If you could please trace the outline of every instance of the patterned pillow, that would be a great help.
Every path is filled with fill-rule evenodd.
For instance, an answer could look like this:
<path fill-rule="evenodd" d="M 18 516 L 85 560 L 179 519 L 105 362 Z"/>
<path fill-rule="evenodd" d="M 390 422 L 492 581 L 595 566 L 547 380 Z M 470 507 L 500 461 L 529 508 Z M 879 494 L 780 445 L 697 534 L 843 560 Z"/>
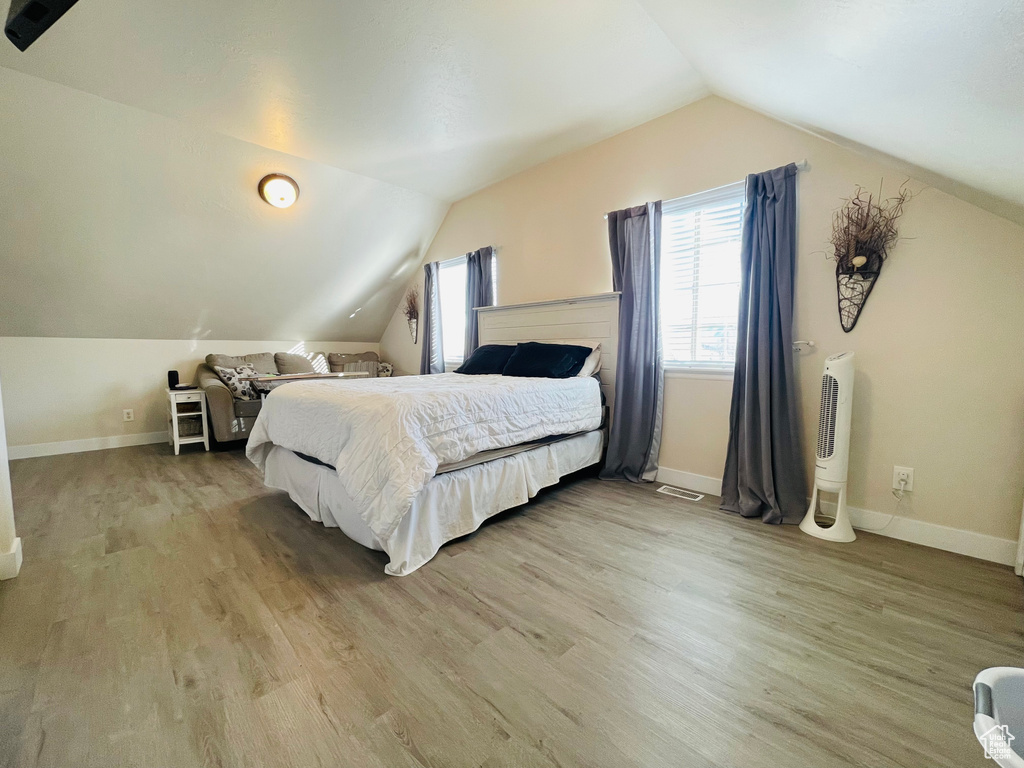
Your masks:
<path fill-rule="evenodd" d="M 213 366 L 215 372 L 231 392 L 234 399 L 243 400 L 259 400 L 259 393 L 253 382 L 240 380 L 239 376 L 254 376 L 259 375 L 251 365 L 244 364 L 236 368 L 231 368 L 219 366 Z"/>
<path fill-rule="evenodd" d="M 378 370 L 377 377 L 391 377 L 393 373 L 393 367 L 391 363 L 383 362 L 378 363 Z"/>

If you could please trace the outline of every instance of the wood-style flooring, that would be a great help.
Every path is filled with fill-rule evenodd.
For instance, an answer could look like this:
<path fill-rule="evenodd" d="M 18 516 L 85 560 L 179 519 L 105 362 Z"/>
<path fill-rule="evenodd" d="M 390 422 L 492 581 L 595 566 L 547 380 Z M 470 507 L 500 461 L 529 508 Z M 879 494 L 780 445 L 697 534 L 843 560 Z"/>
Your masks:
<path fill-rule="evenodd" d="M 15 461 L 11 470 L 25 562 L 20 578 L 0 584 L 0 765 L 71 768 L 233 766 L 470 767 L 819 766 L 990 766 L 972 733 L 971 679 L 983 667 L 1024 663 L 1022 583 L 1007 568 L 868 534 L 845 546 L 810 539 L 793 527 L 772 527 L 715 511 L 714 498 L 697 505 L 654 493 L 654 488 L 579 478 L 542 494 L 538 500 L 448 547 L 420 571 L 402 579 L 383 575 L 384 558 L 311 521 L 281 493 L 268 491 L 240 452 L 173 454 L 164 445 Z"/>

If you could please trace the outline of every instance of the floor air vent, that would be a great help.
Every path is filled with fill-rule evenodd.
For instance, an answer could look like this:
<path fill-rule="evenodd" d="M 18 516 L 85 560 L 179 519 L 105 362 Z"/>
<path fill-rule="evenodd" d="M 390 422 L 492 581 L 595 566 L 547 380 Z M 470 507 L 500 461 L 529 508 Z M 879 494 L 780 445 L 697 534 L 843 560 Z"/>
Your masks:
<path fill-rule="evenodd" d="M 663 485 L 656 492 L 680 498 L 689 501 L 699 501 L 704 498 L 704 494 L 700 494 L 689 490 L 676 488 L 667 485 Z"/>

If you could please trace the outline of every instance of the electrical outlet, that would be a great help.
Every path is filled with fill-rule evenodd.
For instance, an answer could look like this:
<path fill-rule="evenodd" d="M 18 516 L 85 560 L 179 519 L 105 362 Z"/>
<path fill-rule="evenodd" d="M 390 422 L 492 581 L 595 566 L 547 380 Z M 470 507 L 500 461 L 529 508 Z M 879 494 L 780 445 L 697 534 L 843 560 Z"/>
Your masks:
<path fill-rule="evenodd" d="M 914 469 L 906 467 L 894 466 L 893 471 L 893 478 L 892 485 L 893 489 L 898 490 L 901 488 L 901 480 L 905 480 L 905 485 L 902 486 L 903 490 L 909 492 L 913 491 L 914 479 Z"/>
<path fill-rule="evenodd" d="M 123 409 L 123 420 L 126 422 L 131 422 L 135 420 L 134 413 L 134 409 Z"/>

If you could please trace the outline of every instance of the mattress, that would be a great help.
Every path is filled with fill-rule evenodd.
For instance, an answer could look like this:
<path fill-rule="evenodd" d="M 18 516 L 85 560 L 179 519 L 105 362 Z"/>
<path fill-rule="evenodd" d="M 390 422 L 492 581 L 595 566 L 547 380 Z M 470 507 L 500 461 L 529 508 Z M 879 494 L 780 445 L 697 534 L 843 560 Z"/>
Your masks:
<path fill-rule="evenodd" d="M 264 471 L 267 457 L 275 445 L 313 457 L 334 467 L 346 495 L 356 503 L 364 522 L 379 540 L 387 541 L 411 508 L 414 499 L 436 475 L 439 467 L 465 461 L 476 454 L 526 443 L 554 435 L 591 431 L 601 426 L 603 412 L 599 383 L 593 378 L 550 379 L 497 376 L 473 376 L 446 374 L 352 381 L 300 381 L 274 390 L 267 398 L 249 438 L 246 455 Z"/>
<path fill-rule="evenodd" d="M 480 452 L 461 461 L 439 465 L 434 475 L 447 473 L 496 459 L 521 453 L 543 445 L 561 441 L 584 433 L 576 433 L 572 435 L 554 435 L 527 443 Z M 335 467 L 318 459 L 296 451 L 295 455 L 307 462 L 335 471 Z"/>
<path fill-rule="evenodd" d="M 544 487 L 556 484 L 561 477 L 599 462 L 603 451 L 603 431 L 595 430 L 534 447 L 528 450 L 434 476 L 416 495 L 408 512 L 389 537 L 379 537 L 366 523 L 358 502 L 349 496 L 337 473 L 327 467 L 304 460 L 291 451 L 275 445 L 268 452 L 265 463 L 265 482 L 270 487 L 286 491 L 292 499 L 311 519 L 329 527 L 338 527 L 350 538 L 365 547 L 385 552 L 391 558 L 384 571 L 391 575 L 408 575 L 429 561 L 444 543 L 474 531 L 487 519 L 501 512 L 525 503 Z"/>

